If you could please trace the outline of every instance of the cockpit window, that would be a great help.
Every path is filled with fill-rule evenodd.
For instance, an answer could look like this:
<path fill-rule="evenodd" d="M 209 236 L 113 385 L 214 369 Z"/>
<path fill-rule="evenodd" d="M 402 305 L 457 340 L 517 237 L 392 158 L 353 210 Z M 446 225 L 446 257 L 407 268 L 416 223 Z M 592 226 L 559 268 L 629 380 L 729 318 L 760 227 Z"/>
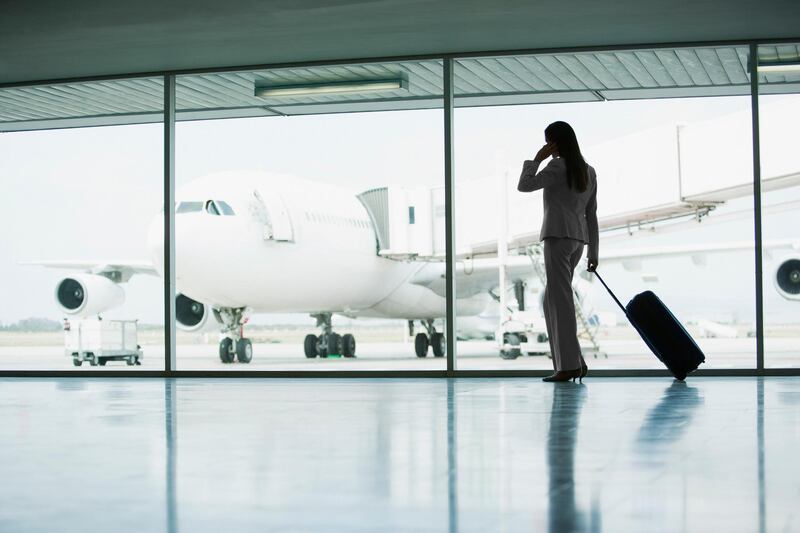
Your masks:
<path fill-rule="evenodd" d="M 217 200 L 219 201 L 215 201 L 216 204 L 221 211 L 223 215 L 230 216 L 234 216 L 235 214 L 233 210 L 229 204 L 227 202 Z"/>
<path fill-rule="evenodd" d="M 176 213 L 183 213 L 200 212 L 205 211 L 214 216 L 234 216 L 235 213 L 231 206 L 226 202 L 217 200 L 208 200 L 204 202 L 200 201 L 188 201 L 180 202 L 176 210 Z"/>
<path fill-rule="evenodd" d="M 203 202 L 181 202 L 177 208 L 176 213 L 180 214 L 181 213 L 198 212 L 202 211 L 203 207 Z"/>

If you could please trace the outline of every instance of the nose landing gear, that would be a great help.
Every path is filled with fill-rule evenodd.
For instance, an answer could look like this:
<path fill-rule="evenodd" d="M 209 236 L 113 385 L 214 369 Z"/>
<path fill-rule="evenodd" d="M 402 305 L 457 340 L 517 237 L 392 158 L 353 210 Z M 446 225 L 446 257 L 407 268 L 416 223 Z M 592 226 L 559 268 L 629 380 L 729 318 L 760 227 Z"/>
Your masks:
<path fill-rule="evenodd" d="M 237 360 L 241 363 L 246 364 L 251 362 L 253 353 L 252 343 L 251 340 L 243 336 L 243 327 L 247 320 L 244 316 L 245 308 L 222 308 L 213 310 L 215 317 L 219 323 L 223 325 L 221 332 L 222 337 L 219 346 L 219 357 L 221 362 L 225 364 L 230 364 Z"/>
<path fill-rule="evenodd" d="M 330 356 L 339 355 L 349 358 L 355 357 L 356 345 L 355 337 L 351 334 L 340 335 L 333 331 L 331 323 L 331 313 L 321 313 L 310 315 L 316 319 L 316 325 L 321 331 L 319 336 L 312 334 L 306 336 L 304 342 L 304 353 L 307 358 L 314 358 L 318 356 L 324 358 Z"/>

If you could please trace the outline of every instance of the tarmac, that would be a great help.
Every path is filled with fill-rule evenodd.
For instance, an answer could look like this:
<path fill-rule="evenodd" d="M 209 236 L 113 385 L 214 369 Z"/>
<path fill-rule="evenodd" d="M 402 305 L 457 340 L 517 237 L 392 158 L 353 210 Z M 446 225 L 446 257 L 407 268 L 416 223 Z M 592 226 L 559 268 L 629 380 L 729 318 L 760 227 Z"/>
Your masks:
<path fill-rule="evenodd" d="M 445 358 L 435 358 L 430 352 L 426 358 L 415 357 L 412 342 L 370 342 L 357 344 L 356 358 L 333 357 L 308 359 L 304 356 L 302 343 L 253 343 L 253 360 L 248 364 L 223 364 L 218 357 L 217 344 L 192 344 L 179 342 L 177 348 L 177 370 L 287 370 L 291 371 L 308 370 L 442 370 L 446 368 Z M 143 357 L 140 366 L 128 366 L 123 362 L 110 362 L 104 367 L 92 367 L 85 363 L 80 367 L 74 367 L 61 346 L 0 346 L 0 370 L 132 370 L 159 370 L 164 368 L 164 346 L 160 344 L 142 344 Z M 514 360 L 501 360 L 495 341 L 459 341 L 456 348 L 458 370 L 551 370 L 553 364 L 547 355 L 524 355 Z M 584 355 L 590 369 L 663 369 L 662 365 L 639 339 L 610 339 L 601 342 L 601 352 L 596 354 L 587 350 Z M 756 368 L 756 343 L 754 338 L 714 339 L 696 339 L 706 355 L 706 360 L 701 369 L 739 369 Z M 767 338 L 765 360 L 767 368 L 795 368 L 800 366 L 800 337 Z"/>

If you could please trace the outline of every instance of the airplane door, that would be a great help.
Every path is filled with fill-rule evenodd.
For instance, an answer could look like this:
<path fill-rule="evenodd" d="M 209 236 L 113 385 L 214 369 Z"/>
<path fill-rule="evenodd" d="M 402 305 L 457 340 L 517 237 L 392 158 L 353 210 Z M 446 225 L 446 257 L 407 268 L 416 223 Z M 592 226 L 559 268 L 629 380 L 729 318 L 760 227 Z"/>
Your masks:
<path fill-rule="evenodd" d="M 293 229 L 289 212 L 282 198 L 275 192 L 270 193 L 265 200 L 258 191 L 254 190 L 250 208 L 251 214 L 256 221 L 262 228 L 262 232 L 264 240 L 287 241 L 293 241 Z"/>

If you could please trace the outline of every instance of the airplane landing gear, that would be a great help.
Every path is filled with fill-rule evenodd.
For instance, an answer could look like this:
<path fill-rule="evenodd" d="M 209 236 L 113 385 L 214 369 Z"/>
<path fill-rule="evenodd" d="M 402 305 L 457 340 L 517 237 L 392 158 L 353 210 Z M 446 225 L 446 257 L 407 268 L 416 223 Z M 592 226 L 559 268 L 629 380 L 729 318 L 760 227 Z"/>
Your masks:
<path fill-rule="evenodd" d="M 346 334 L 342 336 L 342 348 L 344 357 L 355 357 L 356 343 L 355 337 L 351 334 Z"/>
<path fill-rule="evenodd" d="M 239 362 L 247 364 L 251 362 L 253 353 L 252 350 L 252 344 L 251 339 L 243 338 L 236 342 L 236 356 Z"/>
<path fill-rule="evenodd" d="M 317 336 L 313 334 L 308 334 L 304 340 L 304 353 L 307 358 L 314 358 L 318 356 L 318 352 L 317 346 L 319 341 Z"/>
<path fill-rule="evenodd" d="M 253 353 L 252 343 L 251 340 L 243 336 L 243 327 L 247 320 L 244 316 L 245 308 L 222 308 L 213 310 L 215 316 L 218 322 L 223 325 L 221 332 L 221 338 L 219 346 L 219 357 L 221 362 L 225 364 L 230 364 L 237 360 L 241 363 L 246 364 L 251 362 Z"/>
<path fill-rule="evenodd" d="M 446 352 L 446 340 L 444 334 L 437 332 L 434 326 L 434 322 L 431 318 L 422 322 L 428 334 L 420 332 L 415 337 L 415 352 L 418 357 L 422 358 L 427 356 L 428 348 L 430 346 L 435 357 L 443 357 Z M 409 320 L 409 332 L 413 334 L 413 322 Z"/>
<path fill-rule="evenodd" d="M 429 341 L 428 337 L 425 333 L 419 332 L 415 337 L 415 352 L 417 356 L 421 358 L 427 356 L 429 345 Z"/>
<path fill-rule="evenodd" d="M 233 341 L 230 337 L 226 337 L 221 340 L 219 346 L 219 356 L 222 363 L 227 364 L 234 362 Z"/>
<path fill-rule="evenodd" d="M 331 321 L 331 313 L 320 313 L 310 315 L 316 319 L 316 325 L 321 331 L 320 336 L 310 334 L 305 337 L 304 344 L 304 353 L 307 358 L 314 358 L 318 356 L 322 358 L 326 358 L 330 355 L 340 355 L 349 358 L 355 357 L 356 345 L 355 337 L 351 334 L 340 335 L 333 331 Z"/>

